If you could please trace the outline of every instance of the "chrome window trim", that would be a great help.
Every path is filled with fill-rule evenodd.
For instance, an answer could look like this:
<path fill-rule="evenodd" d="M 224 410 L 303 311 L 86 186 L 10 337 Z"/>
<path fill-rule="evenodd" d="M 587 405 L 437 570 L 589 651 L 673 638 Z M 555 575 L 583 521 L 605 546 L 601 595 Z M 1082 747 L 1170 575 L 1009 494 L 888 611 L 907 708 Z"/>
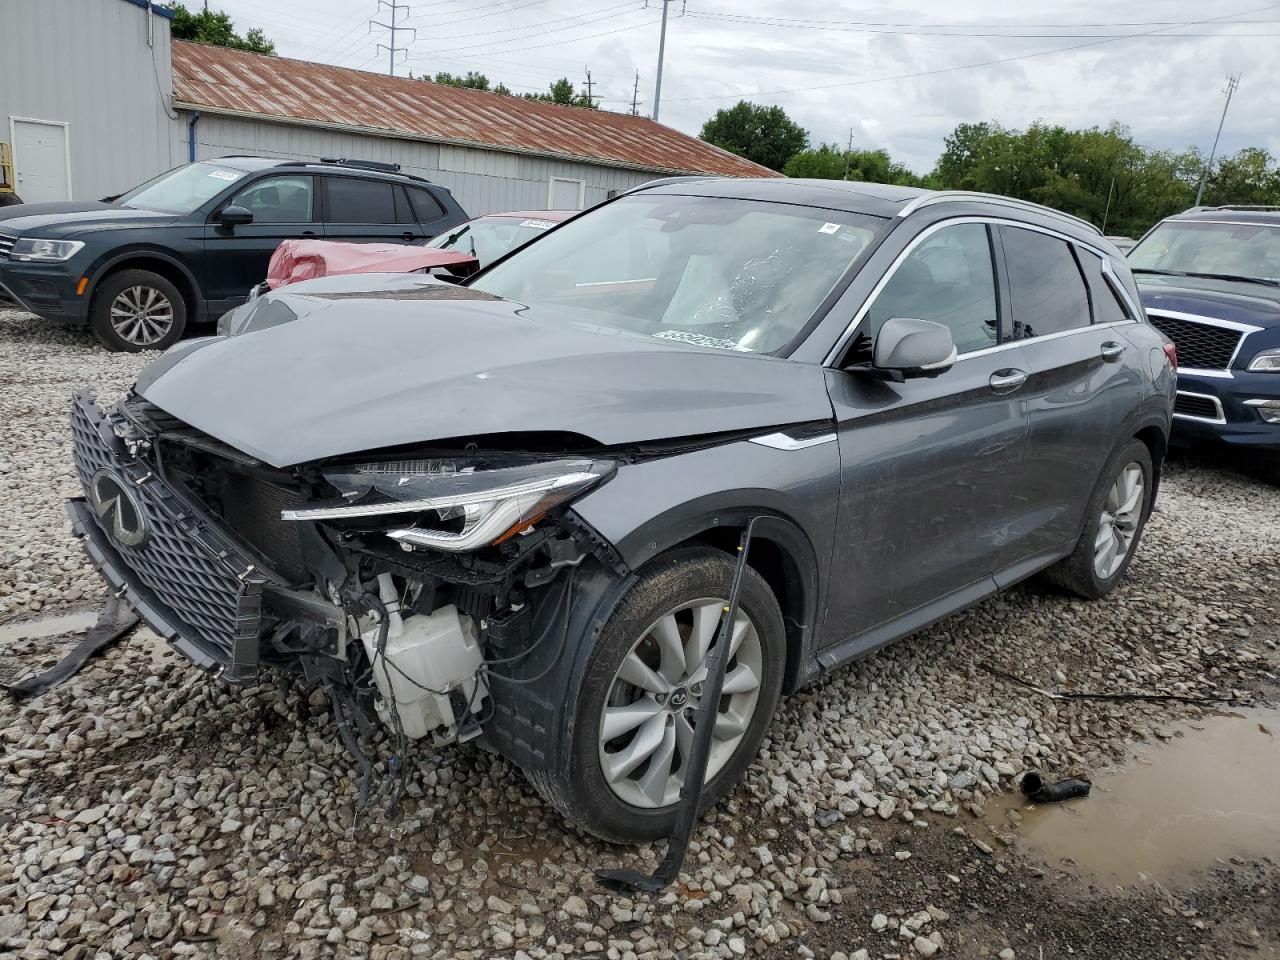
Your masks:
<path fill-rule="evenodd" d="M 1219 369 L 1209 369 L 1185 367 L 1180 365 L 1177 369 L 1178 374 L 1212 377 L 1223 379 L 1234 379 L 1232 368 L 1238 359 L 1248 337 L 1264 328 L 1259 326 L 1213 317 L 1159 308 L 1148 310 L 1149 315 L 1162 316 L 1184 321 L 1233 330 L 1242 333 L 1241 337 L 1225 368 Z"/>
<path fill-rule="evenodd" d="M 1216 424 L 1225 424 L 1226 420 L 1222 404 L 1219 398 L 1211 394 L 1207 394 L 1190 391 L 1176 390 L 1176 394 L 1212 401 L 1217 411 L 1217 418 L 1210 418 L 1180 413 L 1172 413 L 1173 418 L 1197 422 Z"/>
<path fill-rule="evenodd" d="M 899 218 L 904 218 L 924 207 L 947 202 L 983 202 L 1042 214 L 1063 219 L 1084 227 L 1092 233 L 1102 236 L 1101 230 L 1086 220 L 1053 208 L 1031 202 L 994 194 L 962 190 L 926 192 L 907 202 L 895 216 Z"/>
<path fill-rule="evenodd" d="M 1215 219 L 1212 220 L 1202 219 L 1171 217 L 1161 222 L 1184 223 L 1192 223 L 1247 226 L 1256 226 L 1276 228 L 1280 228 L 1280 223 L 1260 221 L 1223 220 Z"/>
<path fill-rule="evenodd" d="M 797 451 L 836 441 L 837 436 L 834 432 L 814 437 L 798 439 L 791 437 L 783 432 L 779 432 L 759 437 L 748 438 L 748 442 L 782 451 Z"/>
<path fill-rule="evenodd" d="M 876 299 L 900 267 L 903 261 L 926 239 L 945 227 L 973 223 L 1021 228 L 1045 234 L 1087 251 L 1103 260 L 1104 276 L 1110 265 L 1110 257 L 1105 251 L 1055 230 L 1038 225 L 998 217 L 971 215 L 942 220 L 931 224 L 914 237 L 895 258 L 859 307 L 850 322 L 822 361 L 824 366 L 834 365 Z M 1047 340 L 1095 329 L 1119 326 L 1139 322 L 1136 318 L 1143 314 L 1135 309 L 1130 319 L 1086 326 L 1043 336 L 1011 341 L 957 355 L 957 362 L 1035 341 Z M 1132 308 L 1135 304 L 1120 284 L 1126 303 Z"/>

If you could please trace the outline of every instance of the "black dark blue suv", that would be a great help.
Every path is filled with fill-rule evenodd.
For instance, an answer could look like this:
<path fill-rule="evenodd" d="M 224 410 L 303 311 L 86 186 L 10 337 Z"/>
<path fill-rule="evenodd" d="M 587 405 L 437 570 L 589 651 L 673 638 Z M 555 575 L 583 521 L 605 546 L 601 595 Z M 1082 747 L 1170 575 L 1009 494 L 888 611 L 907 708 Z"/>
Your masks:
<path fill-rule="evenodd" d="M 1194 208 L 1155 225 L 1127 256 L 1150 321 L 1176 344 L 1178 369 L 1174 440 L 1219 442 L 1259 455 L 1274 469 L 1280 462 L 1280 207 L 1222 206 Z"/>
<path fill-rule="evenodd" d="M 245 300 L 251 287 L 266 275 L 269 257 L 282 240 L 308 237 L 355 241 L 410 242 L 429 238 L 469 218 L 446 188 L 400 172 L 398 166 L 367 161 L 296 161 L 250 157 L 228 157 L 180 166 L 112 200 L 17 205 L 0 211 L 0 296 L 48 320 L 89 327 L 110 350 L 163 349 L 179 339 L 188 322 L 213 321 Z"/>

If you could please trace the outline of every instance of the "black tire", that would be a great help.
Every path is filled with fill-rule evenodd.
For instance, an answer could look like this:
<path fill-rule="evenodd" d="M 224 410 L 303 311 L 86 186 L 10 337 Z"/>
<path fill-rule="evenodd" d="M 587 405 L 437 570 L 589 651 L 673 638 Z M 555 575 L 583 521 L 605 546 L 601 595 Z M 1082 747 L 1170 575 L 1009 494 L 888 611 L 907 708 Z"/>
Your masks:
<path fill-rule="evenodd" d="M 529 779 L 544 799 L 568 820 L 606 841 L 638 844 L 670 835 L 678 804 L 646 809 L 624 802 L 610 787 L 601 768 L 598 747 L 602 711 L 618 666 L 647 627 L 680 603 L 707 597 L 727 598 L 734 570 L 734 558 L 722 552 L 708 549 L 681 549 L 651 562 L 641 573 L 641 579 L 618 606 L 598 637 L 581 684 L 571 743 L 562 745 L 571 761 L 566 769 L 529 773 Z M 726 795 L 757 754 L 778 702 L 785 665 L 785 630 L 778 604 L 763 578 L 749 567 L 743 577 L 739 606 L 755 627 L 762 646 L 761 690 L 751 720 L 735 752 L 704 788 L 700 814 Z"/>
<path fill-rule="evenodd" d="M 1073 552 L 1043 573 L 1045 580 L 1057 587 L 1086 599 L 1099 599 L 1111 591 L 1124 576 L 1138 548 L 1151 508 L 1153 469 L 1150 451 L 1141 440 L 1131 439 L 1118 447 L 1109 458 L 1089 499 L 1084 528 Z M 1105 501 L 1121 470 L 1130 464 L 1137 464 L 1142 470 L 1145 492 L 1139 520 L 1131 543 L 1119 567 L 1107 578 L 1100 577 L 1095 565 L 1095 541 L 1098 535 Z"/>
<path fill-rule="evenodd" d="M 166 349 L 181 338 L 187 323 L 187 306 L 180 291 L 171 281 L 154 272 L 138 269 L 125 269 L 109 276 L 101 283 L 94 295 L 90 310 L 90 329 L 107 350 L 122 352 L 135 352 Z M 133 339 L 124 336 L 113 323 L 112 309 L 118 298 L 135 288 L 144 292 L 143 297 L 150 296 L 151 291 L 168 302 L 172 319 L 165 334 L 156 339 L 144 343 L 145 337 L 141 335 Z M 164 316 L 158 310 L 155 316 Z"/>

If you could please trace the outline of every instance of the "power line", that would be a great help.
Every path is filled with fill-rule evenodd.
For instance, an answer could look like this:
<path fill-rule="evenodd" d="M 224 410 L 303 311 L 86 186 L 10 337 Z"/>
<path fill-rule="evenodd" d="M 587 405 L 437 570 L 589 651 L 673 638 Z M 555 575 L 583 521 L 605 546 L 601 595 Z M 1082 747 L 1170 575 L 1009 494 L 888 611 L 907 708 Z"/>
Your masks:
<path fill-rule="evenodd" d="M 698 13 L 746 17 L 763 21 L 802 23 L 826 27 L 842 25 L 873 27 L 930 28 L 949 29 L 1057 29 L 1112 28 L 1140 26 L 1163 27 L 1186 25 L 1184 21 L 1157 20 L 1153 21 L 1132 21 L 1045 23 L 1024 22 L 1018 23 L 995 23 L 973 22 L 927 23 L 860 20 L 822 20 L 810 18 L 800 18 L 742 15 L 724 11 L 706 10 Z M 1273 19 L 1235 21 L 1242 24 L 1279 22 Z M 1259 11 L 1247 11 L 1217 19 L 1224 19 L 1231 16 L 1243 16 Z M 1272 9 L 1267 7 L 1260 10 Z"/>
<path fill-rule="evenodd" d="M 518 47 L 495 51 L 486 51 L 485 55 L 499 55 L 505 53 L 515 53 L 555 46 L 608 36 L 643 27 L 657 22 L 657 20 L 650 20 L 593 34 L 564 39 L 525 47 Z M 450 51 L 422 51 L 426 54 L 431 55 Z M 474 48 L 468 47 L 461 49 L 469 50 Z M 413 59 L 425 59 L 425 57 L 418 57 Z M 634 11 L 625 11 L 623 15 Z"/>
<path fill-rule="evenodd" d="M 431 36 L 430 41 L 448 41 L 478 37 L 491 36 L 496 33 L 523 32 L 559 23 L 565 23 L 570 20 L 579 20 L 588 15 L 579 15 L 568 17 L 559 17 L 537 23 L 526 24 L 505 28 L 491 29 L 471 34 L 440 36 Z M 604 13 L 626 7 L 636 8 L 634 0 L 626 0 L 622 3 L 595 11 L 597 13 Z M 575 26 L 585 25 L 608 17 L 602 17 L 580 23 L 558 28 L 547 33 L 556 32 L 560 29 L 570 29 Z M 547 34 L 533 34 L 520 37 L 521 40 Z M 495 43 L 510 42 L 511 37 L 504 40 L 491 41 Z M 482 16 L 493 16 L 512 11 L 500 11 L 499 14 L 487 14 Z M 453 21 L 458 24 L 463 21 Z M 538 0 L 539 3 L 547 0 Z M 478 19 L 483 17 L 471 18 Z"/>
<path fill-rule="evenodd" d="M 694 11 L 687 15 L 693 19 L 749 26 L 761 26 L 773 28 L 821 30 L 825 32 L 846 32 L 882 35 L 984 39 L 1078 39 L 1117 38 L 1130 36 L 1126 34 L 1085 33 L 1081 34 L 1055 33 L 965 32 L 954 30 L 912 29 L 897 29 L 855 26 L 838 26 L 820 22 L 801 23 L 797 22 L 776 22 L 769 18 L 754 17 L 742 15 Z M 1168 39 L 1180 37 L 1273 37 L 1278 34 L 1240 33 L 1209 33 L 1187 34 L 1166 33 L 1153 35 L 1158 39 Z M 1192 24 L 1179 22 L 1170 25 L 1169 29 Z M 1277 21 L 1257 21 L 1271 24 Z M 1235 24 L 1224 22 L 1223 27 Z"/>
<path fill-rule="evenodd" d="M 507 9 L 460 18 L 455 20 L 437 21 L 432 24 L 433 29 L 437 27 L 451 26 L 480 19 L 513 13 L 536 6 L 544 5 L 549 0 L 530 0 L 519 6 L 512 6 Z M 465 11 L 454 11 L 461 12 L 474 13 L 478 10 L 483 10 L 498 6 L 503 6 L 513 0 L 501 0 L 501 2 L 473 7 Z M 424 15 L 419 14 L 405 19 L 408 20 L 421 19 Z"/>
<path fill-rule="evenodd" d="M 675 98 L 680 102 L 689 102 L 771 96 L 874 84 L 884 82 L 919 78 L 1031 59 L 1134 39 L 1171 29 L 1170 25 L 1147 31 L 1095 40 L 1083 43 L 973 63 L 897 75 L 794 88 L 692 97 Z M 1222 21 L 1231 17 L 1256 13 L 1280 7 L 1280 2 L 1251 10 L 1182 24 L 1188 26 Z"/>
<path fill-rule="evenodd" d="M 394 0 L 378 0 L 378 10 L 385 6 L 391 11 L 390 24 L 375 20 L 369 20 L 369 28 L 371 32 L 374 26 L 389 30 L 389 46 L 379 43 L 377 47 L 378 51 L 386 49 L 388 53 L 388 74 L 394 77 L 395 58 L 397 52 L 403 53 L 407 56 L 407 48 L 396 46 L 396 36 L 398 32 L 412 32 L 416 40 L 416 29 L 412 27 L 397 26 L 397 14 L 400 9 L 409 10 L 407 5 L 398 3 Z"/>

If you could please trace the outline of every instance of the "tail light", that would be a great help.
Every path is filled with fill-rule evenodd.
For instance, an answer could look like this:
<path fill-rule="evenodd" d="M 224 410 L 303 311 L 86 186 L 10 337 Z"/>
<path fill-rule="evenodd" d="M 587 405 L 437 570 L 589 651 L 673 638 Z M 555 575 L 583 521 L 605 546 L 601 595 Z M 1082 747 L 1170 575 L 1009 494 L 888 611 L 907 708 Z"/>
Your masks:
<path fill-rule="evenodd" d="M 1171 342 L 1166 342 L 1162 347 L 1172 369 L 1176 371 L 1178 366 L 1177 350 L 1175 345 Z"/>

